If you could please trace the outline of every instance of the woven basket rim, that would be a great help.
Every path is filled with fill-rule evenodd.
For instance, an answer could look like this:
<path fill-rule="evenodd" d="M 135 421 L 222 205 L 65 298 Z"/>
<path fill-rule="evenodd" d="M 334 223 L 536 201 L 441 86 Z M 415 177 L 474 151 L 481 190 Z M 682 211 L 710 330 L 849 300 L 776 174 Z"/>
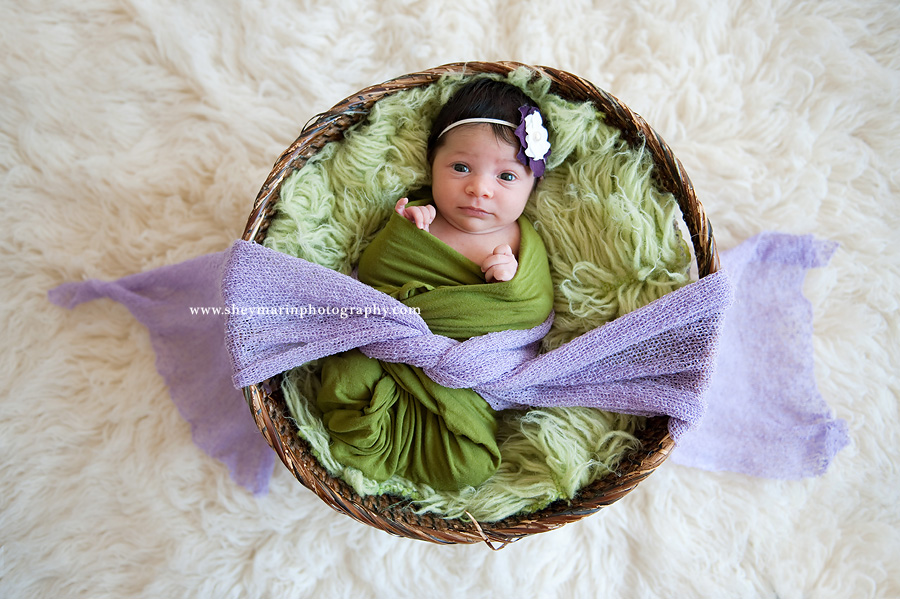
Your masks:
<path fill-rule="evenodd" d="M 533 534 L 548 531 L 581 519 L 618 500 L 631 491 L 665 461 L 675 444 L 667 431 L 667 417 L 649 418 L 642 449 L 626 457 L 620 469 L 624 474 L 614 478 L 608 476 L 585 487 L 573 501 L 559 501 L 533 514 L 513 516 L 496 522 L 480 523 L 473 519 L 447 519 L 431 514 L 417 514 L 389 496 L 361 497 L 346 483 L 331 476 L 316 460 L 305 441 L 296 432 L 280 392 L 280 376 L 244 389 L 244 394 L 259 429 L 284 464 L 298 480 L 334 509 L 359 521 L 394 535 L 442 544 L 484 542 L 494 549 Z M 365 119 L 374 103 L 396 92 L 432 84 L 447 74 L 481 75 L 490 74 L 506 75 L 522 67 L 530 69 L 535 77 L 545 77 L 551 80 L 550 91 L 572 101 L 590 101 L 605 116 L 608 123 L 618 128 L 627 142 L 645 146 L 654 159 L 654 175 L 660 188 L 674 194 L 690 234 L 700 278 L 718 270 L 718 256 L 711 225 L 683 166 L 663 139 L 645 120 L 613 96 L 586 80 L 562 70 L 510 61 L 497 62 L 457 62 L 400 76 L 366 88 L 340 101 L 329 110 L 310 119 L 297 138 L 279 157 L 255 199 L 242 239 L 262 243 L 273 215 L 282 183 L 328 143 L 342 139 L 344 131 Z"/>

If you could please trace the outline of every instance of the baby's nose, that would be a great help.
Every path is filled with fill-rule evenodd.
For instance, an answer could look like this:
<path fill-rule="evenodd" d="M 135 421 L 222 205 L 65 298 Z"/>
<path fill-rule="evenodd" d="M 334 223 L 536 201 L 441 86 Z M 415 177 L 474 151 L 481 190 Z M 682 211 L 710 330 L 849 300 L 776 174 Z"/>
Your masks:
<path fill-rule="evenodd" d="M 493 195 L 493 182 L 486 177 L 475 177 L 472 181 L 469 187 L 469 193 L 479 197 L 491 198 Z"/>

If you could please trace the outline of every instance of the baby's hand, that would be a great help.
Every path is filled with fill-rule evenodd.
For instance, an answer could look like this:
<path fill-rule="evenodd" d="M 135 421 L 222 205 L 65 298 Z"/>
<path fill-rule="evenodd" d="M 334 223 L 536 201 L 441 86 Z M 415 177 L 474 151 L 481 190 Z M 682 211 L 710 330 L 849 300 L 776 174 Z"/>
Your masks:
<path fill-rule="evenodd" d="M 517 272 L 518 263 L 509 245 L 504 244 L 498 246 L 493 250 L 493 254 L 487 257 L 481 266 L 481 270 L 485 273 L 485 278 L 487 282 L 498 282 L 511 280 Z"/>
<path fill-rule="evenodd" d="M 434 221 L 436 214 L 436 210 L 434 206 L 430 205 L 406 207 L 409 198 L 402 198 L 395 204 L 395 211 L 424 231 L 429 231 L 429 225 Z"/>

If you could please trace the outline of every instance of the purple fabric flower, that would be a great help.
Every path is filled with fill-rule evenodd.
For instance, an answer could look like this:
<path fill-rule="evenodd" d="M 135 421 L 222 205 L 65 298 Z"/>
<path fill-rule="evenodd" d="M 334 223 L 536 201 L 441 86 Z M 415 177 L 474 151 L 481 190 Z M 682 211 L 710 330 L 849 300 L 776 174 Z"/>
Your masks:
<path fill-rule="evenodd" d="M 532 170 L 535 177 L 542 177 L 545 171 L 546 161 L 550 154 L 550 146 L 548 132 L 543 123 L 542 115 L 536 107 L 526 106 L 519 107 L 521 118 L 519 126 L 515 129 L 515 133 L 520 143 L 520 149 L 517 155 L 517 159 Z"/>

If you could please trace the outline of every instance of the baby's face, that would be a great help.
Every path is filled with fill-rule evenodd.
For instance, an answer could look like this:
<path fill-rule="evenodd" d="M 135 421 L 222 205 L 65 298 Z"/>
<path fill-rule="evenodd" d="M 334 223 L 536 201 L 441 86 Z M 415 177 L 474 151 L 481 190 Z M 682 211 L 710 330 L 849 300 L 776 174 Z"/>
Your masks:
<path fill-rule="evenodd" d="M 518 147 L 508 144 L 497 138 L 489 124 L 480 123 L 460 126 L 448 132 L 443 143 L 435 153 L 432 168 L 432 188 L 436 210 L 452 226 L 465 233 L 478 234 L 490 233 L 503 229 L 516 221 L 522 214 L 534 185 L 534 177 L 531 170 L 517 160 Z"/>

